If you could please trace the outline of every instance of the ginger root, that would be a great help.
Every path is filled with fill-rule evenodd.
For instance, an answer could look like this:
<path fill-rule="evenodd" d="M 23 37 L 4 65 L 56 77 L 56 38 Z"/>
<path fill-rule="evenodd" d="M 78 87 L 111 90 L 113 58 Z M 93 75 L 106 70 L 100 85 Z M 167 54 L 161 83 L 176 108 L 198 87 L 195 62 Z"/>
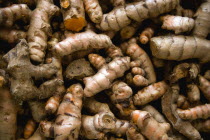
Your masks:
<path fill-rule="evenodd" d="M 54 123 L 46 121 L 43 121 L 40 123 L 41 131 L 46 137 L 52 137 L 56 139 L 54 140 L 67 139 L 78 140 L 79 131 L 81 126 L 81 111 L 82 105 L 83 89 L 81 85 L 79 84 L 73 84 L 75 85 L 71 85 L 67 90 L 67 92 L 63 99 L 63 100 L 60 105 L 57 112 L 57 117 Z"/>
<path fill-rule="evenodd" d="M 52 79 L 45 82 L 39 86 L 39 88 L 35 86 L 35 84 L 33 78 L 36 80 L 43 78 L 48 78 L 48 79 L 54 75 L 58 70 L 55 58 L 52 58 L 52 63 L 48 64 L 43 64 L 36 66 L 31 64 L 29 56 L 29 47 L 26 41 L 25 40 L 21 40 L 21 42 L 17 44 L 17 46 L 11 50 L 3 57 L 8 63 L 7 70 L 10 76 L 11 88 L 11 92 L 14 97 L 19 100 L 23 100 L 38 99 L 42 99 L 50 97 L 54 92 L 57 86 L 60 86 L 63 82 L 62 80 L 58 79 Z"/>
<path fill-rule="evenodd" d="M 168 123 L 158 123 L 151 115 L 151 114 L 145 111 L 136 110 L 132 112 L 131 117 L 132 122 L 137 125 L 143 135 L 144 135 L 150 140 L 165 139 L 169 139 L 167 132 L 168 132 L 170 128 L 170 124 Z"/>
<path fill-rule="evenodd" d="M 101 22 L 99 25 L 99 27 L 100 29 L 105 31 L 109 30 L 113 30 L 117 31 L 130 24 L 132 19 L 133 20 L 138 22 L 142 22 L 144 19 L 157 17 L 159 15 L 170 11 L 176 8 L 179 3 L 179 1 L 177 0 L 170 0 L 166 1 L 162 0 L 147 0 L 145 1 L 135 2 L 124 5 L 126 6 L 121 6 L 117 7 L 110 12 L 106 14 L 104 14 Z"/>
<path fill-rule="evenodd" d="M 186 17 L 177 16 L 169 15 L 164 15 L 166 16 L 162 16 L 161 19 L 163 23 L 163 24 L 161 28 L 163 29 L 172 30 L 176 33 L 174 34 L 179 34 L 184 32 L 188 32 L 192 30 L 194 26 L 194 19 Z"/>
<path fill-rule="evenodd" d="M 148 87 L 143 88 L 142 90 L 138 91 L 138 93 L 133 96 L 134 105 L 144 105 L 150 102 L 159 98 L 166 93 L 168 89 L 168 85 L 163 81 L 159 82 L 158 82 L 148 86 Z"/>
<path fill-rule="evenodd" d="M 8 7 L 2 8 L 0 8 L 0 24 L 1 26 L 12 27 L 15 21 L 19 20 L 20 19 L 24 20 L 22 21 L 27 21 L 29 20 L 31 15 L 31 11 L 26 4 L 15 4 L 13 5 Z"/>
<path fill-rule="evenodd" d="M 77 32 L 83 29 L 86 25 L 85 14 L 84 10 L 83 1 L 81 0 L 60 0 L 61 11 L 63 15 L 64 23 L 66 29 L 68 30 L 77 31 Z"/>
<path fill-rule="evenodd" d="M 202 64 L 210 61 L 210 55 L 204 55 L 207 54 L 205 53 L 210 51 L 210 41 L 198 37 L 192 36 L 186 36 L 181 35 L 177 36 L 163 36 L 153 37 L 150 42 L 150 48 L 154 56 L 161 59 L 172 60 L 176 60 L 178 61 L 187 59 L 192 58 L 198 58 Z"/>
<path fill-rule="evenodd" d="M 204 105 L 200 105 L 192 108 L 186 109 L 188 110 L 177 109 L 177 112 L 180 118 L 185 120 L 189 120 L 204 119 L 208 119 L 206 118 L 210 117 L 210 104 L 206 104 Z"/>
<path fill-rule="evenodd" d="M 110 88 L 112 81 L 117 78 L 123 76 L 124 72 L 130 68 L 130 58 L 128 57 L 123 57 L 121 58 L 116 58 L 108 64 L 101 68 L 94 76 L 90 77 L 88 77 L 84 78 L 85 87 L 84 91 L 84 95 L 87 97 L 93 96 L 94 95 L 103 90 Z"/>

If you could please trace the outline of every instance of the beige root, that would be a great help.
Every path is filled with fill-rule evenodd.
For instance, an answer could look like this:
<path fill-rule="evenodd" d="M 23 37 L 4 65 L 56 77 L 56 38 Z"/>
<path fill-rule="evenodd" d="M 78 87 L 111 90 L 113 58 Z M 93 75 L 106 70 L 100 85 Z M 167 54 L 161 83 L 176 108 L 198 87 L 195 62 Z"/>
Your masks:
<path fill-rule="evenodd" d="M 47 137 L 53 137 L 56 139 L 54 140 L 66 139 L 68 138 L 74 140 L 78 139 L 79 132 L 81 125 L 81 112 L 82 104 L 83 90 L 81 85 L 79 84 L 74 84 L 67 89 L 67 94 L 65 95 L 63 100 L 58 109 L 57 113 L 57 117 L 54 123 L 46 121 L 42 121 L 40 124 L 41 128 L 41 132 Z"/>
<path fill-rule="evenodd" d="M 186 97 L 182 95 L 179 95 L 177 101 L 177 107 L 183 109 L 188 109 L 190 106 L 190 104 Z"/>
<path fill-rule="evenodd" d="M 14 23 L 16 21 L 20 19 L 25 20 L 23 21 L 28 21 L 30 19 L 31 11 L 26 4 L 15 4 L 11 6 L 10 7 L 0 8 L 0 25 L 7 26 L 7 27 L 11 27 Z"/>
<path fill-rule="evenodd" d="M 120 6 L 124 6 L 125 4 L 125 0 L 110 0 L 111 4 L 115 7 Z"/>
<path fill-rule="evenodd" d="M 116 46 L 113 46 L 106 48 L 106 53 L 108 56 L 109 57 L 113 59 L 117 57 L 122 57 L 123 55 L 123 54 L 120 48 Z"/>
<path fill-rule="evenodd" d="M 198 64 L 194 63 L 183 63 L 176 65 L 173 69 L 172 74 L 170 76 L 170 82 L 174 83 L 178 81 L 180 79 L 187 77 L 190 79 L 195 79 L 198 75 L 200 71 L 200 68 Z"/>
<path fill-rule="evenodd" d="M 137 22 L 135 22 L 131 23 L 131 24 L 127 26 L 122 28 L 120 32 L 120 35 L 122 39 L 130 39 L 132 36 L 133 38 L 133 36 L 136 32 L 138 28 L 141 24 Z"/>
<path fill-rule="evenodd" d="M 160 68 L 165 66 L 166 63 L 165 60 L 159 59 L 155 57 L 152 57 L 152 60 L 153 64 L 156 68 Z"/>
<path fill-rule="evenodd" d="M 173 125 L 174 129 L 175 129 L 188 138 L 194 140 L 200 140 L 202 139 L 198 131 L 193 127 L 189 121 L 185 121 L 181 119 L 178 115 L 176 109 L 177 111 L 177 102 L 179 95 L 179 90 L 180 90 L 178 85 L 172 85 L 169 89 L 163 96 L 161 101 L 162 109 L 163 114 L 165 115 L 169 122 Z"/>
<path fill-rule="evenodd" d="M 136 43 L 136 39 L 130 39 L 126 44 L 122 44 L 121 47 L 122 50 L 126 52 L 127 55 L 131 57 L 132 60 L 131 65 L 132 67 L 137 66 L 141 68 L 145 71 L 145 76 L 139 75 L 135 75 L 133 79 L 134 84 L 137 86 L 144 86 L 155 82 L 156 80 L 156 74 L 155 74 L 153 66 L 151 61 L 149 57 L 144 50 L 139 47 Z M 136 64 L 132 64 L 132 62 L 134 63 Z"/>
<path fill-rule="evenodd" d="M 138 91 L 138 93 L 133 96 L 134 105 L 144 105 L 150 102 L 159 98 L 164 94 L 165 94 L 168 89 L 168 85 L 163 81 L 159 82 L 158 82 L 148 86 L 148 87 L 143 88 L 142 90 Z"/>
<path fill-rule="evenodd" d="M 188 84 L 187 87 L 187 96 L 190 102 L 193 103 L 198 103 L 200 100 L 200 91 L 197 85 L 195 84 Z"/>
<path fill-rule="evenodd" d="M 210 100 L 210 82 L 202 76 L 199 76 L 199 87 L 205 97 L 209 102 Z"/>
<path fill-rule="evenodd" d="M 140 130 L 144 136 L 145 135 L 149 140 L 164 139 L 169 139 L 167 132 L 168 132 L 170 128 L 170 124 L 168 123 L 159 123 L 152 117 L 150 113 L 145 111 L 136 110 L 132 112 L 131 117 L 132 122 L 137 125 Z"/>
<path fill-rule="evenodd" d="M 208 120 L 196 120 L 192 122 L 192 124 L 198 131 L 203 132 L 209 132 L 210 130 L 210 119 L 206 119 Z"/>
<path fill-rule="evenodd" d="M 139 132 L 138 133 L 137 128 L 134 127 L 136 126 L 133 126 L 129 127 L 129 128 L 126 133 L 127 140 L 145 140 L 144 136 Z"/>
<path fill-rule="evenodd" d="M 101 67 L 103 66 L 107 63 L 106 62 L 105 58 L 104 58 L 101 56 L 97 54 L 89 54 L 88 57 L 89 60 L 92 65 L 97 69 L 103 68 Z"/>
<path fill-rule="evenodd" d="M 179 16 L 186 17 L 193 18 L 194 14 L 194 11 L 190 9 L 185 9 L 180 6 L 178 6 L 176 10 L 176 15 Z"/>
<path fill-rule="evenodd" d="M 122 77 L 125 71 L 129 69 L 130 67 L 130 58 L 128 57 L 123 57 L 121 58 L 116 58 L 108 64 L 101 68 L 94 76 L 90 77 L 88 77 L 84 78 L 85 87 L 84 91 L 84 95 L 87 97 L 93 96 L 94 95 L 101 91 L 109 88 L 110 87 L 113 80 L 119 77 Z"/>
<path fill-rule="evenodd" d="M 130 3 L 123 6 L 116 7 L 115 9 L 108 13 L 103 15 L 103 17 L 99 27 L 102 30 L 113 30 L 117 31 L 130 24 L 132 19 L 133 20 L 138 22 L 142 22 L 144 19 L 157 17 L 159 15 L 170 11 L 176 8 L 176 7 L 179 3 L 179 1 L 177 0 L 170 0 L 166 1 L 162 0 L 154 1 L 156 0 L 149 0 L 147 1 L 143 1 Z"/>
<path fill-rule="evenodd" d="M 47 44 L 48 36 L 51 36 L 52 32 L 52 30 L 50 24 L 50 20 L 55 13 L 59 11 L 59 8 L 53 4 L 54 3 L 50 0 L 38 0 L 37 3 L 36 9 L 32 12 L 30 24 L 29 29 L 27 35 L 27 39 L 29 44 L 30 54 L 31 59 L 38 62 L 42 62 L 44 58 L 45 54 L 45 51 L 47 47 Z"/>
<path fill-rule="evenodd" d="M 152 24 L 149 25 L 149 26 L 144 29 L 143 30 L 140 34 L 139 37 L 139 41 L 143 44 L 147 44 L 154 35 L 156 27 Z"/>
<path fill-rule="evenodd" d="M 162 16 L 161 19 L 163 23 L 163 24 L 161 28 L 163 29 L 172 30 L 176 33 L 174 34 L 179 34 L 184 32 L 188 32 L 192 30 L 194 26 L 194 19 L 186 17 L 177 16 L 169 15 L 164 15 L 166 16 Z"/>
<path fill-rule="evenodd" d="M 179 116 L 179 117 L 185 120 L 189 120 L 204 119 L 208 119 L 206 118 L 210 117 L 210 104 L 206 104 L 204 105 L 200 105 L 193 108 L 190 108 L 186 110 L 178 109 L 177 108 L 177 112 Z"/>
<path fill-rule="evenodd" d="M 210 23 L 209 25 L 210 19 L 210 1 L 208 1 L 203 3 L 202 3 L 198 10 L 196 11 L 195 18 L 196 16 L 195 22 L 195 26 L 193 30 L 193 33 L 192 34 L 199 37 L 206 38 L 209 33 L 210 27 Z"/>
<path fill-rule="evenodd" d="M 112 42 L 108 36 L 101 34 L 97 34 L 91 31 L 86 31 L 86 32 L 74 34 L 71 35 L 64 40 L 60 42 L 54 46 L 54 50 L 58 55 L 63 56 L 71 54 L 77 51 L 93 49 L 98 49 L 107 48 L 111 46 L 113 46 Z M 93 44 L 95 45 L 92 45 Z"/>
<path fill-rule="evenodd" d="M 4 40 L 8 42 L 9 43 L 16 43 L 20 40 L 18 39 L 25 39 L 26 37 L 26 33 L 20 30 L 8 29 L 0 29 L 0 40 Z"/>
<path fill-rule="evenodd" d="M 163 36 L 153 37 L 150 42 L 150 48 L 154 56 L 161 59 L 174 60 L 178 60 L 178 61 L 187 59 L 192 58 L 199 58 L 201 63 L 205 63 L 210 61 L 210 55 L 204 55 L 207 54 L 205 53 L 210 51 L 210 41 L 198 37 L 192 36 L 184 36 L 181 35 L 177 36 Z"/>
<path fill-rule="evenodd" d="M 96 23 L 100 23 L 102 19 L 103 13 L 100 5 L 99 4 L 98 0 L 84 0 L 84 4 L 85 10 L 89 16 L 92 22 Z"/>

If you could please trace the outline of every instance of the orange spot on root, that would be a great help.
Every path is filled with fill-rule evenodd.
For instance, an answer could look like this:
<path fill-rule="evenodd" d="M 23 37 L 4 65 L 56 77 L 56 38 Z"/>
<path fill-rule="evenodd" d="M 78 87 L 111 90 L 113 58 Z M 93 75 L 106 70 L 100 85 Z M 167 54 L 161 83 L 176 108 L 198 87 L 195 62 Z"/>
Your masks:
<path fill-rule="evenodd" d="M 78 17 L 80 18 L 74 18 L 68 19 L 64 21 L 65 28 L 68 30 L 75 31 L 79 31 L 83 29 L 84 26 L 85 28 L 86 24 L 86 20 L 82 17 Z"/>

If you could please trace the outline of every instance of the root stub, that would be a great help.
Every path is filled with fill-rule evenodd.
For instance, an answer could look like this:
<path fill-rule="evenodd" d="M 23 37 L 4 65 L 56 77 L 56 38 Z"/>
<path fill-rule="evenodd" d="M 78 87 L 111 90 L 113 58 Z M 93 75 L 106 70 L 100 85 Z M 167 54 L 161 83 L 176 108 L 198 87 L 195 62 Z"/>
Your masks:
<path fill-rule="evenodd" d="M 64 23 L 66 29 L 74 31 L 79 31 L 83 29 L 84 26 L 85 28 L 86 24 L 86 20 L 82 17 L 78 17 L 80 18 L 73 18 L 65 20 Z"/>

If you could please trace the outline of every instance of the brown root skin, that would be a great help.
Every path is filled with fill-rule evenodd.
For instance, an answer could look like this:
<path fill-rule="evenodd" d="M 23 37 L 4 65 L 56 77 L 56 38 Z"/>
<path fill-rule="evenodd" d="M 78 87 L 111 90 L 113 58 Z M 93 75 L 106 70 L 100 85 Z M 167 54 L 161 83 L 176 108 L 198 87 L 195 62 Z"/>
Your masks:
<path fill-rule="evenodd" d="M 94 75 L 95 73 L 91 66 L 90 67 L 90 63 L 83 58 L 81 59 L 75 60 L 73 61 L 68 65 L 64 74 L 66 78 L 71 79 L 76 79 L 81 80 L 86 77 Z"/>
<path fill-rule="evenodd" d="M 89 16 L 89 18 L 90 18 L 92 22 L 96 23 L 100 23 L 102 19 L 103 13 L 100 5 L 99 4 L 98 0 L 84 0 L 84 4 L 85 10 Z"/>
<path fill-rule="evenodd" d="M 21 40 L 21 41 L 16 47 L 11 50 L 3 57 L 8 63 L 7 70 L 10 75 L 11 89 L 10 87 L 11 92 L 15 98 L 19 100 L 23 100 L 38 99 L 42 99 L 50 97 L 53 94 L 57 87 L 62 85 L 63 81 L 59 79 L 51 79 L 45 82 L 39 86 L 39 88 L 35 86 L 33 78 L 36 80 L 44 78 L 50 79 L 59 69 L 59 67 L 57 67 L 58 61 L 56 61 L 56 58 L 52 58 L 52 63 L 48 64 L 41 64 L 37 66 L 31 64 L 30 59 L 28 45 L 26 41 L 25 40 Z"/>
<path fill-rule="evenodd" d="M 32 101 L 33 100 L 29 101 L 28 102 L 31 112 L 32 115 L 34 120 L 37 122 L 39 122 L 43 120 L 47 117 L 47 112 L 45 110 L 45 106 L 46 102 L 44 101 L 37 100 L 36 102 L 36 100 Z"/>
<path fill-rule="evenodd" d="M 131 112 L 136 109 L 133 103 L 132 98 L 131 98 L 133 93 L 131 88 L 125 83 L 121 81 L 117 81 L 113 83 L 112 87 L 110 88 L 113 90 L 107 93 L 109 96 L 112 102 L 120 112 L 120 113 L 122 117 L 126 117 L 126 118 L 130 117 Z"/>
<path fill-rule="evenodd" d="M 139 132 L 138 133 L 137 128 L 134 127 L 136 126 L 132 126 L 130 127 L 129 127 L 126 133 L 127 140 L 145 140 L 144 136 Z"/>
<path fill-rule="evenodd" d="M 30 24 L 27 35 L 27 40 L 29 44 L 30 54 L 31 59 L 38 62 L 43 62 L 45 55 L 45 51 L 47 47 L 47 43 L 48 37 L 52 35 L 52 31 L 50 23 L 50 21 L 53 15 L 59 11 L 59 8 L 53 4 L 51 0 L 38 0 L 37 3 L 36 9 L 32 12 Z"/>
<path fill-rule="evenodd" d="M 8 7 L 2 8 L 0 10 L 0 24 L 1 26 L 12 27 L 15 21 L 19 20 L 20 19 L 24 20 L 22 21 L 27 21 L 29 20 L 31 15 L 31 11 L 26 4 L 13 4 L 13 5 Z"/>
<path fill-rule="evenodd" d="M 142 90 L 138 91 L 138 93 L 133 96 L 134 105 L 144 105 L 154 100 L 156 100 L 166 93 L 168 89 L 168 85 L 163 81 L 159 82 L 158 82 L 148 86 L 148 87 L 143 88 Z"/>
<path fill-rule="evenodd" d="M 36 127 L 36 122 L 34 120 L 30 119 L 31 120 L 28 120 L 24 129 L 24 138 L 26 139 L 30 137 L 34 132 Z"/>
<path fill-rule="evenodd" d="M 23 4 L 27 4 L 29 6 L 35 6 L 36 2 L 36 0 L 17 0 L 17 3 Z"/>
<path fill-rule="evenodd" d="M 196 120 L 192 122 L 192 124 L 198 131 L 203 132 L 209 132 L 210 130 L 210 119 L 205 119 L 207 120 Z"/>
<path fill-rule="evenodd" d="M 125 0 L 110 0 L 111 4 L 115 7 L 120 6 L 124 6 L 125 4 Z"/>
<path fill-rule="evenodd" d="M 135 82 L 133 83 L 137 85 L 137 86 L 141 85 L 145 85 L 144 86 L 155 82 L 156 80 L 156 75 L 154 69 L 154 68 L 150 59 L 146 52 L 137 45 L 139 44 L 136 44 L 136 40 L 134 39 L 130 39 L 126 46 L 127 46 L 126 49 L 126 54 L 131 57 L 132 61 L 137 61 L 139 62 L 140 68 L 141 68 L 145 71 L 145 75 L 143 80 L 142 80 L 141 76 L 140 78 L 139 76 L 134 79 Z M 143 82 L 139 82 L 140 79 L 140 81 L 145 81 L 145 83 Z M 121 47 L 122 49 L 122 46 Z"/>
<path fill-rule="evenodd" d="M 89 60 L 92 65 L 97 69 L 103 68 L 101 67 L 103 66 L 107 63 L 106 62 L 105 58 L 104 58 L 101 56 L 97 54 L 92 54 L 94 53 L 90 54 L 89 53 L 88 58 Z"/>
<path fill-rule="evenodd" d="M 29 138 L 27 139 L 17 139 L 20 140 L 47 140 L 47 138 L 43 136 L 40 132 L 40 127 L 38 127 L 34 134 Z"/>
<path fill-rule="evenodd" d="M 121 6 L 117 7 L 110 12 L 106 14 L 104 14 L 101 23 L 97 26 L 102 30 L 106 31 L 109 30 L 113 30 L 117 31 L 130 24 L 132 19 L 133 20 L 136 21 L 140 23 L 141 22 L 145 19 L 157 17 L 159 15 L 170 11 L 176 8 L 179 3 L 179 1 L 177 0 L 170 0 L 166 2 L 167 1 L 161 0 L 157 1 L 153 0 L 149 1 L 143 1 L 130 3 L 125 5 L 126 6 Z"/>
<path fill-rule="evenodd" d="M 182 63 L 177 65 L 173 68 L 173 69 L 172 73 L 169 78 L 170 82 L 173 83 L 177 82 L 180 79 L 188 77 L 190 79 L 195 79 L 198 75 L 200 72 L 200 68 L 198 64 L 194 63 Z"/>
<path fill-rule="evenodd" d="M 161 59 L 155 58 L 157 57 L 152 57 L 152 60 L 154 67 L 159 68 L 164 67 L 166 65 L 166 61 Z"/>
<path fill-rule="evenodd" d="M 89 139 L 102 139 L 104 137 L 105 133 L 109 132 L 115 129 L 115 121 L 114 117 L 111 112 L 103 112 L 99 113 L 94 116 L 88 116 L 84 115 L 82 116 L 82 120 L 81 135 L 86 138 Z"/>
<path fill-rule="evenodd" d="M 194 19 L 186 17 L 177 16 L 169 15 L 164 15 L 166 16 L 162 16 L 161 19 L 163 23 L 162 27 L 160 28 L 168 30 L 172 30 L 176 33 L 174 34 L 179 34 L 184 32 L 188 32 L 192 30 L 194 26 Z"/>
<path fill-rule="evenodd" d="M 0 29 L 0 40 L 2 40 L 6 41 L 11 44 L 12 43 L 16 43 L 20 40 L 18 39 L 25 39 L 26 37 L 26 33 L 20 30 L 8 29 Z"/>
<path fill-rule="evenodd" d="M 208 80 L 210 80 L 210 70 L 207 70 L 204 75 L 204 79 L 205 78 Z"/>
<path fill-rule="evenodd" d="M 130 57 L 121 57 L 117 58 L 116 58 L 106 65 L 101 68 L 95 75 L 91 77 L 87 77 L 83 79 L 85 86 L 84 93 L 86 97 L 90 97 L 94 95 L 103 90 L 110 88 L 111 84 L 116 78 L 121 77 L 123 76 L 124 72 L 130 68 Z"/>
<path fill-rule="evenodd" d="M 193 103 L 198 103 L 200 100 L 200 91 L 197 85 L 195 84 L 188 84 L 187 87 L 187 96 L 190 102 Z"/>
<path fill-rule="evenodd" d="M 187 109 L 188 110 L 177 109 L 177 112 L 180 118 L 185 120 L 189 120 L 204 119 L 208 119 L 206 118 L 210 117 L 210 104 L 206 104 L 204 105 L 199 105 L 195 107 Z"/>
<path fill-rule="evenodd" d="M 152 106 L 151 105 L 147 105 L 145 106 L 141 109 L 141 110 L 149 112 L 151 115 L 157 122 L 162 123 L 166 123 L 167 122 L 163 115 L 157 110 Z"/>
<path fill-rule="evenodd" d="M 169 35 L 167 36 L 163 36 L 153 37 L 150 41 L 150 48 L 152 52 L 152 55 L 160 59 L 173 60 L 181 61 L 182 60 L 195 58 L 199 59 L 201 63 L 205 63 L 210 61 L 210 56 L 205 54 L 210 51 L 210 41 L 208 40 L 193 36 L 187 36 L 179 35 L 175 36 Z"/>
<path fill-rule="evenodd" d="M 143 44 L 147 44 L 154 35 L 156 28 L 153 24 L 151 24 L 143 30 L 140 34 L 139 37 L 139 41 Z"/>
<path fill-rule="evenodd" d="M 9 88 L 5 87 L 0 87 L 0 113 L 1 111 L 0 116 L 0 139 L 5 140 L 14 140 L 16 139 L 17 123 L 17 110 L 18 112 L 17 106 L 11 95 Z"/>
<path fill-rule="evenodd" d="M 184 9 L 180 6 L 178 6 L 176 10 L 176 15 L 179 16 L 186 17 L 193 18 L 194 14 L 195 14 L 193 10 L 189 9 Z"/>
<path fill-rule="evenodd" d="M 198 79 L 199 79 L 199 89 L 200 89 L 207 100 L 210 101 L 210 81 L 209 81 L 202 76 L 200 75 Z"/>
<path fill-rule="evenodd" d="M 209 33 L 210 27 L 210 23 L 209 25 L 210 19 L 210 1 L 209 1 L 202 3 L 196 12 L 195 17 L 196 17 L 195 21 L 195 25 L 194 29 L 192 33 L 194 35 L 202 38 L 206 38 Z"/>
<path fill-rule="evenodd" d="M 159 123 L 152 117 L 150 113 L 145 111 L 136 110 L 132 112 L 131 117 L 132 122 L 137 125 L 143 135 L 145 135 L 149 140 L 164 139 L 169 139 L 167 132 L 168 132 L 170 128 L 170 124 L 168 123 Z M 159 129 L 154 129 L 157 128 Z"/>
<path fill-rule="evenodd" d="M 107 36 L 102 34 L 97 34 L 91 31 L 87 31 L 85 32 L 73 34 L 68 37 L 64 40 L 55 45 L 54 48 L 55 53 L 61 56 L 63 56 L 67 55 L 72 54 L 75 52 L 85 50 L 98 49 L 107 48 L 113 46 L 111 39 Z M 74 41 L 77 40 L 79 41 Z M 95 45 L 92 45 L 93 44 Z"/>
<path fill-rule="evenodd" d="M 41 131 L 46 137 L 52 137 L 56 139 L 54 140 L 66 139 L 68 138 L 74 140 L 78 139 L 79 132 L 81 124 L 81 112 L 82 104 L 83 90 L 81 85 L 79 84 L 74 84 L 67 89 L 67 93 L 64 97 L 63 100 L 60 105 L 57 112 L 57 117 L 54 123 L 46 121 L 43 121 L 40 123 Z"/>
<path fill-rule="evenodd" d="M 48 114 L 52 114 L 55 113 L 59 106 L 61 101 L 61 96 L 55 95 L 51 97 L 50 97 L 46 103 L 45 108 L 45 109 Z"/>
<path fill-rule="evenodd" d="M 108 56 L 109 57 L 113 59 L 117 57 L 122 57 L 123 55 L 123 54 L 120 48 L 116 46 L 115 47 L 114 45 L 106 49 L 106 53 Z"/>
<path fill-rule="evenodd" d="M 61 9 L 62 15 L 63 13 L 64 24 L 66 29 L 68 30 L 77 31 L 77 32 L 81 30 L 86 26 L 85 13 L 84 9 L 83 2 L 82 0 L 60 0 Z"/>
<path fill-rule="evenodd" d="M 130 39 L 132 36 L 133 38 L 133 36 L 136 32 L 138 28 L 141 24 L 137 22 L 134 22 L 129 25 L 121 29 L 120 34 L 121 38 L 124 39 Z"/>
<path fill-rule="evenodd" d="M 177 85 L 172 85 L 170 89 L 164 94 L 161 101 L 162 107 L 162 111 L 163 113 L 174 128 L 175 129 L 188 138 L 192 140 L 200 140 L 202 139 L 198 131 L 193 127 L 189 121 L 185 121 L 181 119 L 178 115 L 176 111 L 177 107 L 177 105 L 176 105 L 179 95 L 179 86 Z"/>
<path fill-rule="evenodd" d="M 186 97 L 183 95 L 179 95 L 177 101 L 177 107 L 183 109 L 188 109 L 190 106 L 190 104 Z"/>

